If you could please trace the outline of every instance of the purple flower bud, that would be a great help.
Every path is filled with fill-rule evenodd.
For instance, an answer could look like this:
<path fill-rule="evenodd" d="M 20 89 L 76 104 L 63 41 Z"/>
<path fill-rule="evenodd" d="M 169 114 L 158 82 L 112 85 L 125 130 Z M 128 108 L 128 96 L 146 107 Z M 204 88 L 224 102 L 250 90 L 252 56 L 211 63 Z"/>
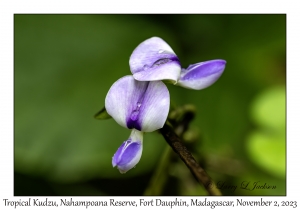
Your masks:
<path fill-rule="evenodd" d="M 142 153 L 142 149 L 143 133 L 137 130 L 133 129 L 131 134 L 128 140 L 127 140 L 119 147 L 117 151 L 114 155 L 112 161 L 113 168 L 117 166 L 118 170 L 119 168 L 120 173 L 125 173 L 129 170 L 133 168 L 139 161 L 141 157 Z"/>
<path fill-rule="evenodd" d="M 192 89 L 198 90 L 203 89 L 213 84 L 222 74 L 225 68 L 226 62 L 225 60 L 212 60 L 203 62 L 191 65 L 186 69 L 182 69 L 182 71 L 179 79 L 177 85 L 187 88 Z"/>

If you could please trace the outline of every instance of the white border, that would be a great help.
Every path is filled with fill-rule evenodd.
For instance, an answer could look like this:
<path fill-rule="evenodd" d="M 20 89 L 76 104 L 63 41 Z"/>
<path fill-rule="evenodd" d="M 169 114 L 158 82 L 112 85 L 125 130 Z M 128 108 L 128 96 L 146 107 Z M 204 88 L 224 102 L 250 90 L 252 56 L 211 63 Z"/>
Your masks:
<path fill-rule="evenodd" d="M 1 132 L 0 155 L 1 167 L 0 192 L 1 190 L 0 203 L 1 209 L 3 209 L 3 199 L 19 200 L 21 198 L 13 197 L 13 104 L 13 14 L 18 13 L 74 13 L 78 14 L 87 13 L 112 13 L 116 14 L 123 13 L 191 13 L 199 14 L 218 13 L 287 13 L 287 118 L 287 158 L 288 162 L 287 171 L 287 197 L 264 197 L 264 200 L 280 201 L 291 200 L 299 200 L 297 194 L 300 189 L 298 177 L 299 177 L 299 160 L 297 156 L 299 153 L 299 137 L 297 136 L 299 128 L 298 118 L 300 120 L 299 111 L 300 105 L 298 100 L 300 90 L 298 86 L 300 49 L 299 42 L 299 28 L 300 24 L 299 13 L 296 1 L 265 1 L 261 0 L 243 1 L 238 0 L 232 1 L 168 1 L 106 1 L 70 1 L 54 0 L 50 1 L 32 0 L 28 1 L 22 0 L 0 0 L 0 58 L 1 62 L 0 75 L 1 107 L 0 111 L 1 121 Z M 249 200 L 259 200 L 261 197 L 216 197 L 218 198 L 207 198 L 213 200 L 234 200 L 238 199 Z M 75 200 L 93 200 L 103 199 L 107 200 L 111 197 L 76 197 Z M 116 199 L 123 200 L 127 200 L 130 198 L 116 197 Z M 164 200 L 173 200 L 173 197 L 165 197 Z M 132 197 L 132 200 L 138 201 L 140 197 Z M 51 200 L 59 200 L 61 197 L 56 197 Z M 76 206 L 76 209 L 85 209 L 85 207 L 80 208 Z M 184 199 L 189 199 L 194 197 L 184 197 Z M 108 209 L 114 209 L 118 207 L 109 207 Z M 127 210 L 133 208 L 125 207 Z M 40 200 L 45 197 L 39 197 Z M 151 197 L 155 199 L 159 197 Z M 62 207 L 66 209 L 70 207 Z"/>

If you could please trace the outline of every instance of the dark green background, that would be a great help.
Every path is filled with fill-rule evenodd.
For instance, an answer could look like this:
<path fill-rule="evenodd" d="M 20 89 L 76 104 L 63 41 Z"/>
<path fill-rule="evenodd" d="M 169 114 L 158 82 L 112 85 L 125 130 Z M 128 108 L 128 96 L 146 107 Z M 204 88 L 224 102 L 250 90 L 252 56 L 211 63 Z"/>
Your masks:
<path fill-rule="evenodd" d="M 157 36 L 165 40 L 177 54 L 184 69 L 190 64 L 213 59 L 225 59 L 227 63 L 224 73 L 216 83 L 207 89 L 196 91 L 168 85 L 172 101 L 178 105 L 193 104 L 197 107 L 197 115 L 191 126 L 192 133 L 200 135 L 198 142 L 186 143 L 216 183 L 240 187 L 244 181 L 250 182 L 249 186 L 255 182 L 275 186 L 276 189 L 253 190 L 237 189 L 220 189 L 224 195 L 286 195 L 285 160 L 285 96 L 286 74 L 286 15 L 22 15 L 14 15 L 14 185 L 14 195 L 142 195 L 167 144 L 159 133 L 147 133 L 144 137 L 144 148 L 141 160 L 136 167 L 125 174 L 120 174 L 111 164 L 112 156 L 123 141 L 128 138 L 130 131 L 120 126 L 113 119 L 101 121 L 94 119 L 93 115 L 103 107 L 106 94 L 112 84 L 120 77 L 131 74 L 129 67 L 129 57 L 137 45 L 150 37 Z M 167 171 L 168 177 L 162 195 L 206 195 L 203 187 L 197 184 L 184 164 L 174 155 Z"/>

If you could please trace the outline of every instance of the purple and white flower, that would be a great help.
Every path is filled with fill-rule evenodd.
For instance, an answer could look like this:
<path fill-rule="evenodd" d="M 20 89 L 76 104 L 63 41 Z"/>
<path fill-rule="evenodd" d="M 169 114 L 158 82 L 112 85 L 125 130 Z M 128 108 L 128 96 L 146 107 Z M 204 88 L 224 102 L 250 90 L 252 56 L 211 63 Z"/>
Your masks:
<path fill-rule="evenodd" d="M 143 81 L 171 80 L 175 84 L 186 88 L 198 90 L 203 89 L 213 84 L 222 74 L 225 68 L 226 61 L 220 59 L 207 61 L 194 64 L 190 65 L 187 69 L 183 69 L 177 56 L 169 45 L 165 41 L 158 37 L 152 37 L 139 44 L 133 52 L 130 58 L 129 65 L 134 78 L 137 80 Z"/>
<path fill-rule="evenodd" d="M 143 132 L 151 132 L 163 127 L 168 115 L 170 103 L 170 99 L 169 92 L 165 84 L 161 80 L 170 80 L 175 84 L 186 88 L 200 90 L 212 85 L 222 74 L 225 68 L 226 60 L 212 60 L 198 63 L 191 65 L 186 69 L 181 68 L 181 65 L 177 56 L 168 44 L 160 38 L 153 37 L 141 43 L 133 52 L 129 62 L 131 71 L 134 76 L 126 76 L 121 78 L 114 83 L 107 94 L 105 101 L 105 107 L 108 114 L 115 119 L 116 122 L 125 128 L 132 129 L 130 136 L 119 148 L 113 157 L 112 162 L 113 167 L 117 167 L 121 173 L 125 173 L 136 165 L 141 158 L 143 146 Z"/>
<path fill-rule="evenodd" d="M 105 101 L 105 107 L 109 115 L 111 115 L 117 123 L 124 127 L 132 130 L 130 137 L 120 147 L 115 154 L 112 161 L 113 167 L 117 166 L 121 173 L 125 173 L 136 165 L 139 161 L 141 157 L 142 151 L 143 132 L 151 132 L 163 127 L 169 111 L 170 99 L 169 91 L 164 83 L 160 81 L 138 81 L 133 78 L 133 76 L 125 76 L 116 81 L 112 86 L 108 92 Z"/>

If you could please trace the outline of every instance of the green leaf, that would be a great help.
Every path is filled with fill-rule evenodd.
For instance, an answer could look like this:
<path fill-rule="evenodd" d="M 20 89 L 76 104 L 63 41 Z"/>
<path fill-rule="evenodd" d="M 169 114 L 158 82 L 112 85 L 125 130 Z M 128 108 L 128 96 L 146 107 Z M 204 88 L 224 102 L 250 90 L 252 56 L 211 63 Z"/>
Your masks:
<path fill-rule="evenodd" d="M 101 120 L 109 119 L 112 118 L 107 112 L 105 108 L 106 107 L 103 108 L 98 112 L 94 115 L 94 118 Z"/>
<path fill-rule="evenodd" d="M 286 110 L 285 103 L 285 87 L 281 86 L 277 86 L 279 87 L 273 87 L 266 90 L 261 93 L 257 96 L 252 104 L 251 111 L 251 116 L 254 122 L 258 125 L 265 128 L 270 128 L 279 131 L 285 131 L 285 121 L 286 115 L 285 108 Z"/>
<path fill-rule="evenodd" d="M 285 163 L 286 159 L 285 152 L 285 116 L 286 118 L 285 109 L 285 86 L 276 86 L 267 89 L 259 94 L 254 100 L 251 107 L 251 116 L 254 122 L 259 126 L 259 130 L 253 131 L 249 135 L 247 143 L 247 149 L 251 159 L 256 164 L 260 167 L 265 171 L 270 173 L 275 176 L 281 178 L 285 178 Z"/>
<path fill-rule="evenodd" d="M 248 153 L 253 162 L 254 162 L 264 170 L 279 178 L 285 178 L 285 156 L 286 158 L 285 149 L 285 140 L 283 136 L 279 135 L 272 135 L 268 133 L 260 131 L 256 131 L 251 133 L 248 139 L 248 143 L 247 147 Z"/>

